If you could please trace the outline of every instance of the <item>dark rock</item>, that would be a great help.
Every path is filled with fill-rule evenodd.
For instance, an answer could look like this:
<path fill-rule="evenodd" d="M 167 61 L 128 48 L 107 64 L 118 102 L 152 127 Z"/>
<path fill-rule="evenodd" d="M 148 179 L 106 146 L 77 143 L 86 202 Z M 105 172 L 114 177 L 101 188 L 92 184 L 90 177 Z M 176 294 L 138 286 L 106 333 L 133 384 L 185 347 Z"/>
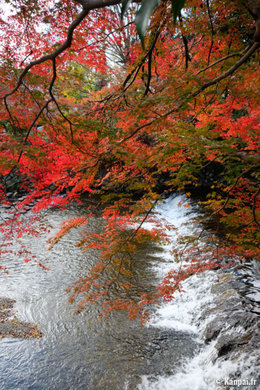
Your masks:
<path fill-rule="evenodd" d="M 238 348 L 241 353 L 242 349 L 241 346 L 248 346 L 254 335 L 254 333 L 255 329 L 251 329 L 247 332 L 242 334 L 235 331 L 231 334 L 226 334 L 222 335 L 219 337 L 215 346 L 218 352 L 218 357 L 225 356 L 223 355 L 228 355 L 233 351 Z M 248 347 L 244 348 L 243 352 L 247 352 Z"/>
<path fill-rule="evenodd" d="M 227 319 L 227 317 L 226 316 L 222 316 L 218 318 L 214 318 L 210 323 L 208 323 L 204 332 L 203 335 L 204 338 L 206 343 L 208 343 L 217 337 L 222 330 L 226 327 Z"/>
<path fill-rule="evenodd" d="M 245 283 L 239 279 L 238 275 L 231 273 L 224 273 L 219 275 L 218 282 L 212 286 L 211 291 L 215 296 L 215 298 L 211 305 L 204 310 L 199 317 L 199 321 L 204 321 L 209 316 L 209 320 L 202 331 L 202 335 L 206 343 L 213 342 L 215 350 L 211 357 L 212 362 L 216 363 L 217 359 L 221 359 L 240 362 L 242 358 L 245 362 L 254 360 L 257 368 L 258 353 L 260 346 L 260 333 L 259 316 L 254 312 L 257 306 L 247 299 L 245 295 L 241 294 L 241 286 L 245 286 Z M 233 373 L 235 378 L 241 377 L 242 373 L 238 366 L 237 372 Z M 248 285 L 249 293 L 251 293 L 253 287 Z"/>

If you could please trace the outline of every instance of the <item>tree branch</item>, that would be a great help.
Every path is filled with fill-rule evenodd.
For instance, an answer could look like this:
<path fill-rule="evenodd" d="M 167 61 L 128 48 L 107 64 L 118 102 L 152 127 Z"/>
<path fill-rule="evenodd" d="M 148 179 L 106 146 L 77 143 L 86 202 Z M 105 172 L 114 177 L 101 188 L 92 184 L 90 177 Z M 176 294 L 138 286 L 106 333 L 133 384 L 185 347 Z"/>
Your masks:
<path fill-rule="evenodd" d="M 206 89 L 211 86 L 214 85 L 223 80 L 235 72 L 241 65 L 245 63 L 248 58 L 260 47 L 260 43 L 256 42 L 249 49 L 242 58 L 227 71 L 223 74 L 214 79 L 211 80 L 205 83 L 196 91 L 191 94 L 191 97 L 194 98 L 197 96 Z M 158 117 L 157 117 L 142 125 L 138 127 L 128 136 L 119 142 L 119 144 L 121 144 L 127 140 L 131 138 L 136 134 L 142 129 L 149 126 L 159 119 Z M 165 118 L 171 114 L 178 111 L 187 101 L 187 97 L 184 100 L 180 102 L 178 106 L 170 110 L 164 114 L 159 117 L 161 118 Z"/>
<path fill-rule="evenodd" d="M 242 55 L 244 53 L 242 52 L 238 52 L 236 53 L 230 54 L 226 56 L 219 59 L 213 63 L 211 65 L 207 66 L 196 73 L 196 75 L 198 75 L 203 72 L 211 68 L 212 67 L 213 67 L 219 63 L 224 61 L 230 58 Z"/>
<path fill-rule="evenodd" d="M 150 85 L 152 74 L 152 70 L 151 72 L 152 66 L 152 52 L 150 52 L 148 58 L 148 77 L 147 81 L 146 88 L 144 95 L 145 96 L 147 95 L 150 90 Z"/>
<path fill-rule="evenodd" d="M 73 21 L 68 28 L 67 37 L 66 41 L 52 53 L 45 55 L 36 60 L 31 62 L 26 66 L 21 74 L 18 79 L 16 86 L 9 92 L 3 97 L 6 107 L 7 105 L 7 98 L 16 92 L 19 88 L 24 78 L 31 68 L 49 60 L 53 60 L 57 57 L 63 52 L 70 47 L 72 43 L 73 35 L 75 29 L 84 19 L 88 13 L 90 9 L 83 9 L 80 13 Z"/>
<path fill-rule="evenodd" d="M 191 95 L 194 97 L 204 90 L 213 85 L 216 84 L 229 76 L 235 72 L 240 66 L 244 64 L 249 57 L 260 47 L 260 42 L 255 42 L 251 47 L 238 62 L 233 65 L 230 69 L 221 75 L 212 80 L 209 81 L 202 85 L 200 89 L 193 94 Z"/>
<path fill-rule="evenodd" d="M 82 5 L 83 9 L 87 10 L 88 11 L 95 9 L 103 8 L 109 6 L 120 4 L 122 0 L 74 0 L 81 5 Z"/>
<path fill-rule="evenodd" d="M 69 123 L 71 138 L 72 144 L 73 142 L 73 132 L 72 128 L 73 124 L 71 120 L 65 116 L 65 115 L 62 111 L 56 99 L 53 94 L 52 89 L 55 82 L 57 76 L 56 67 L 56 61 L 54 57 L 53 62 L 53 78 L 49 88 L 49 93 L 57 108 L 62 117 Z"/>
<path fill-rule="evenodd" d="M 181 29 L 181 34 L 184 46 L 185 52 L 185 67 L 186 71 L 188 68 L 188 64 L 190 60 L 191 62 L 191 58 L 189 54 L 188 41 L 188 40 L 184 33 L 183 28 L 182 17 L 180 14 L 179 18 Z"/>
<path fill-rule="evenodd" d="M 209 0 L 206 0 L 207 10 L 210 22 L 211 34 L 211 42 L 209 51 L 208 56 L 208 61 L 207 65 L 209 65 L 210 61 L 210 58 L 214 43 L 214 38 L 213 40 L 214 34 L 215 34 L 213 25 L 212 18 L 210 10 Z"/>

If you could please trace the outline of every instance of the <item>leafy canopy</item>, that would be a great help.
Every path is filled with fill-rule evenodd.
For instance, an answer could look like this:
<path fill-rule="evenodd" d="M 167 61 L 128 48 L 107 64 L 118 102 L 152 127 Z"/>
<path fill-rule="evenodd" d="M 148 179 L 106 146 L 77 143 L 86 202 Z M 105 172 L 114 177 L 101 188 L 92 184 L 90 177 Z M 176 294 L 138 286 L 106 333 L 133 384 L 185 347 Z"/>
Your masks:
<path fill-rule="evenodd" d="M 42 234 L 35 221 L 44 209 L 55 206 L 65 207 L 72 202 L 82 202 L 83 196 L 88 196 L 87 214 L 64 222 L 60 230 L 49 242 L 51 248 L 75 227 L 85 228 L 82 240 L 76 244 L 84 250 L 97 250 L 101 259 L 90 272 L 71 287 L 71 301 L 81 296 L 79 311 L 90 303 L 100 303 L 108 314 L 113 309 L 128 310 L 130 318 L 146 318 L 145 306 L 161 296 L 171 300 L 183 280 L 193 273 L 221 266 L 223 260 L 250 259 L 259 255 L 259 69 L 258 65 L 260 8 L 257 1 L 203 0 L 149 1 L 136 2 L 115 0 L 17 1 L 2 2 L 0 25 L 0 76 L 1 82 L 0 131 L 0 200 L 9 212 L 8 218 L 0 222 L 2 241 L 1 254 L 6 257 L 13 238 L 19 239 L 23 233 Z M 214 232 L 211 243 L 203 228 L 199 236 L 182 237 L 186 250 L 173 253 L 173 258 L 181 264 L 179 271 L 170 273 L 158 289 L 137 294 L 133 269 L 135 252 L 147 241 L 160 242 L 167 240 L 167 227 L 157 220 L 153 209 L 161 199 L 171 192 L 183 192 L 188 197 L 198 195 L 205 212 L 201 221 Z M 105 228 L 101 232 L 88 233 L 88 223 L 99 199 Z M 22 248 L 19 254 L 28 262 L 36 259 L 29 255 L 29 248 Z M 144 221 L 153 221 L 154 230 L 144 230 Z M 191 260 L 189 267 L 182 266 L 187 259 Z M 111 292 L 116 284 L 117 299 Z"/>

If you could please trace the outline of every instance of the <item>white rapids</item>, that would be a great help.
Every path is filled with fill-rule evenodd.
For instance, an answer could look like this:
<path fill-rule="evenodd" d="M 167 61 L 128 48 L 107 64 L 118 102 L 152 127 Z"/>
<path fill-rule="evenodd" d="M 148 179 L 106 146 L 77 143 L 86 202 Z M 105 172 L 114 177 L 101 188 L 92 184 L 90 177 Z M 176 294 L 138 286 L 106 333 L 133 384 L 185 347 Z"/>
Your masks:
<path fill-rule="evenodd" d="M 215 295 L 211 292 L 211 288 L 214 283 L 217 283 L 218 271 L 208 271 L 201 274 L 194 275 L 184 282 L 183 286 L 185 291 L 184 293 L 176 292 L 175 297 L 171 302 L 164 302 L 156 311 L 148 325 L 150 327 L 156 327 L 162 329 L 173 329 L 177 331 L 183 331 L 192 333 L 197 340 L 201 343 L 202 347 L 195 356 L 187 360 L 183 360 L 181 366 L 174 369 L 175 373 L 169 376 L 142 376 L 142 383 L 138 385 L 138 390 L 207 390 L 236 389 L 240 388 L 245 389 L 256 389 L 256 380 L 253 378 L 256 371 L 255 363 L 256 357 L 251 358 L 242 353 L 237 360 L 228 360 L 217 358 L 217 351 L 215 347 L 216 340 L 211 341 L 209 344 L 205 344 L 202 335 L 208 323 L 212 320 L 211 316 L 201 319 L 201 313 L 210 307 L 214 304 Z M 176 227 L 181 234 L 188 234 L 193 232 L 196 227 L 191 221 L 193 216 L 197 216 L 197 209 L 193 213 L 189 208 L 185 214 L 183 206 L 179 208 L 180 196 L 176 196 L 167 200 L 164 204 L 159 205 L 157 211 L 160 216 Z M 162 256 L 165 261 L 154 266 L 159 279 L 163 279 L 166 273 L 171 269 L 178 266 L 172 259 L 171 251 L 174 246 L 178 245 L 176 242 L 176 231 L 170 233 L 171 239 L 171 243 L 164 248 L 164 252 L 157 255 Z M 241 371 L 244 382 L 240 379 L 236 379 L 236 374 L 237 370 Z M 148 223 L 145 227 L 149 227 Z"/>

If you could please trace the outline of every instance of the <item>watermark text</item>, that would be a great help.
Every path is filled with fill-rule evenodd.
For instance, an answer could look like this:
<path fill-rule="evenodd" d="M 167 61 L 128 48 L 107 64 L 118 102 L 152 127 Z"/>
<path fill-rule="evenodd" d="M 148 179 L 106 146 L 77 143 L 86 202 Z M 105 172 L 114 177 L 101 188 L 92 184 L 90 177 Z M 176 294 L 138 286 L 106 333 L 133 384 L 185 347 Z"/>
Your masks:
<path fill-rule="evenodd" d="M 257 382 L 257 380 L 253 378 L 249 379 L 242 379 L 224 378 L 222 379 L 217 379 L 216 382 L 217 385 L 221 385 L 223 387 L 228 386 L 235 386 L 239 388 L 239 387 L 248 386 L 256 386 Z M 219 388 L 220 390 L 221 388 L 221 387 Z"/>

